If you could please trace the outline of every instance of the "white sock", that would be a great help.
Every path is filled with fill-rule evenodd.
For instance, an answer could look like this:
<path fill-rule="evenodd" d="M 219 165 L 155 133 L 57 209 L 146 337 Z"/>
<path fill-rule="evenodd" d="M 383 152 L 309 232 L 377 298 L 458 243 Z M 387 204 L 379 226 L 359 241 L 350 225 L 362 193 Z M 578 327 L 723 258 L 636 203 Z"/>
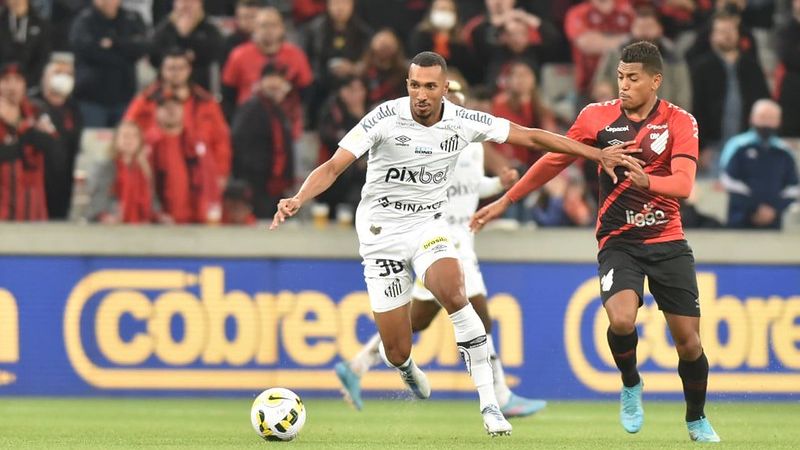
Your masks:
<path fill-rule="evenodd" d="M 489 350 L 484 325 L 470 303 L 449 316 L 454 327 L 456 342 L 467 369 L 478 391 L 481 411 L 488 405 L 497 405 L 497 400 L 495 396 L 492 369 L 489 357 Z"/>
<path fill-rule="evenodd" d="M 510 399 L 511 391 L 507 385 L 503 368 L 500 360 L 497 354 L 492 335 L 488 333 L 487 338 L 487 343 L 489 350 L 494 379 L 494 391 L 500 406 L 502 407 L 506 405 Z"/>
<path fill-rule="evenodd" d="M 353 359 L 349 363 L 351 370 L 360 377 L 367 373 L 371 368 L 377 365 L 381 362 L 381 357 L 379 351 L 379 345 L 381 342 L 379 333 L 375 333 L 367 342 Z"/>

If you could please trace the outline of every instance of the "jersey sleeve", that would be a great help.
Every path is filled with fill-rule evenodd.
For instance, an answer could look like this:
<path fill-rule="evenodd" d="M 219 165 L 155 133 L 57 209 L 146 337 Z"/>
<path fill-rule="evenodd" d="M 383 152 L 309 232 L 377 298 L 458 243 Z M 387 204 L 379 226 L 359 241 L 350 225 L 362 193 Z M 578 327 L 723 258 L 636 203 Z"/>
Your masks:
<path fill-rule="evenodd" d="M 463 109 L 461 115 L 465 138 L 470 142 L 480 142 L 491 141 L 497 143 L 503 143 L 507 140 L 510 129 L 510 122 L 506 119 L 494 116 L 490 114 L 473 110 Z"/>
<path fill-rule="evenodd" d="M 567 132 L 566 136 L 583 144 L 594 146 L 596 143 L 597 130 L 594 122 L 592 110 L 593 105 L 589 105 L 582 110 L 573 124 Z"/>
<path fill-rule="evenodd" d="M 381 117 L 382 112 L 392 107 L 387 101 L 376 108 L 368 114 L 342 138 L 338 145 L 353 154 L 358 158 L 382 141 L 384 132 L 386 125 L 391 119 L 390 117 Z"/>
<path fill-rule="evenodd" d="M 682 110 L 676 113 L 672 126 L 670 126 L 670 130 L 674 135 L 671 158 L 684 157 L 697 162 L 699 150 L 699 134 L 697 122 L 691 114 Z"/>

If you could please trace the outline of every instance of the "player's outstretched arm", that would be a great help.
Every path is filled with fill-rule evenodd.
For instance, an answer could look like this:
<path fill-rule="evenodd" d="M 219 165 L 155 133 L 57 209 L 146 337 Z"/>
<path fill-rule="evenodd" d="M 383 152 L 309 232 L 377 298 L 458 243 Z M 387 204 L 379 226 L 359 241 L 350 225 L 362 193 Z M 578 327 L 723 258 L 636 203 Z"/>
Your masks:
<path fill-rule="evenodd" d="M 299 190 L 293 197 L 282 199 L 278 202 L 278 207 L 269 230 L 277 229 L 280 223 L 284 222 L 287 218 L 296 214 L 304 203 L 320 194 L 329 188 L 342 172 L 356 160 L 355 155 L 349 151 L 339 148 L 331 158 L 312 171 L 306 179 Z"/>
<path fill-rule="evenodd" d="M 626 148 L 636 142 L 630 141 L 607 147 L 602 150 L 542 129 L 524 127 L 512 122 L 507 142 L 511 144 L 532 147 L 538 150 L 543 149 L 550 152 L 568 154 L 597 162 L 612 179 L 614 183 L 618 181 L 613 169 L 623 165 L 623 156 L 632 153 L 641 153 L 641 148 Z"/>

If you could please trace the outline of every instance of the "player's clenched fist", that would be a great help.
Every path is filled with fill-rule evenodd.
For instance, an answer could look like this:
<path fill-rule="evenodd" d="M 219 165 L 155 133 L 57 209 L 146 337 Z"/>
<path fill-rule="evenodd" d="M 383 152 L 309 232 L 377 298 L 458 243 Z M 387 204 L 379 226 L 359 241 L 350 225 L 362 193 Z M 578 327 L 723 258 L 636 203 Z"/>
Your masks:
<path fill-rule="evenodd" d="M 282 199 L 278 202 L 278 206 L 272 223 L 269 230 L 277 229 L 280 223 L 284 222 L 289 217 L 295 215 L 302 205 L 302 201 L 296 197 L 291 197 L 293 198 Z"/>
<path fill-rule="evenodd" d="M 508 197 L 504 195 L 502 197 L 477 211 L 470 220 L 470 229 L 474 232 L 480 231 L 484 226 L 504 213 L 512 203 Z"/>

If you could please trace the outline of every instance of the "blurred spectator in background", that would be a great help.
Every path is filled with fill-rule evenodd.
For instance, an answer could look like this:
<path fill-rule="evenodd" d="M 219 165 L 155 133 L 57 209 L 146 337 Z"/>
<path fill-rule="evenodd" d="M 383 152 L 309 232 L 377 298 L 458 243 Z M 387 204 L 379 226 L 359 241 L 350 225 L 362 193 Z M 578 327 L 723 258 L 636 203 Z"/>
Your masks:
<path fill-rule="evenodd" d="M 388 100 L 406 95 L 406 77 L 407 73 L 406 60 L 402 45 L 394 32 L 389 29 L 383 29 L 374 35 L 361 63 L 363 76 L 367 83 L 368 95 L 368 104 L 370 108 Z"/>
<path fill-rule="evenodd" d="M 699 56 L 690 66 L 693 96 L 692 111 L 699 125 L 701 153 L 701 169 L 708 166 L 708 158 L 716 158 L 713 154 L 702 149 L 719 146 L 746 128 L 748 113 L 757 99 L 770 97 L 764 73 L 757 59 L 750 53 L 742 53 L 739 49 L 738 17 L 724 12 L 715 14 L 711 36 L 711 50 Z"/>
<path fill-rule="evenodd" d="M 52 0 L 52 5 L 50 17 L 51 36 L 50 41 L 53 51 L 72 51 L 69 38 L 70 29 L 74 18 L 89 4 L 89 0 Z"/>
<path fill-rule="evenodd" d="M 312 124 L 316 124 L 317 114 L 321 105 L 329 95 L 332 88 L 338 85 L 339 80 L 353 76 L 357 73 L 356 64 L 366 50 L 371 34 L 370 28 L 359 18 L 353 15 L 354 7 L 354 0 L 327 0 L 327 12 L 312 20 L 304 31 L 305 49 L 314 73 L 314 86 L 309 101 L 309 108 Z"/>
<path fill-rule="evenodd" d="M 223 51 L 220 61 L 224 65 L 234 48 L 251 40 L 253 32 L 255 28 L 255 21 L 258 10 L 262 5 L 260 0 L 238 0 L 235 11 L 235 28 L 232 33 L 224 38 Z"/>
<path fill-rule="evenodd" d="M 0 220 L 11 221 L 42 221 L 48 219 L 44 178 L 45 170 L 45 158 L 59 156 L 54 150 L 57 143 L 53 137 L 55 129 L 47 116 L 41 116 L 25 96 L 26 84 L 21 65 L 11 62 L 0 67 Z"/>
<path fill-rule="evenodd" d="M 500 41 L 501 45 L 495 49 L 489 63 L 487 71 L 487 79 L 498 82 L 508 75 L 509 63 L 513 61 L 524 61 L 539 76 L 539 71 L 541 59 L 539 48 L 532 45 L 528 37 L 528 26 L 523 22 L 516 19 L 507 21 L 501 32 Z"/>
<path fill-rule="evenodd" d="M 417 54 L 423 51 L 433 51 L 441 55 L 446 59 L 449 68 L 458 68 L 462 73 L 471 71 L 471 67 L 474 63 L 471 58 L 471 54 L 463 39 L 461 25 L 456 5 L 454 0 L 436 0 L 432 2 L 430 11 L 414 30 L 409 38 L 409 54 Z"/>
<path fill-rule="evenodd" d="M 154 0 L 121 0 L 122 7 L 130 11 L 136 12 L 142 19 L 148 29 L 152 29 L 153 25 L 154 25 L 153 18 Z"/>
<path fill-rule="evenodd" d="M 109 224 L 124 223 L 149 223 L 160 219 L 160 207 L 155 195 L 153 171 L 149 160 L 150 156 L 140 129 L 135 123 L 123 120 L 117 128 L 112 140 L 109 163 L 95 177 L 95 187 L 91 189 L 93 198 L 91 203 L 94 210 L 89 213 L 89 219 Z"/>
<path fill-rule="evenodd" d="M 50 57 L 50 27 L 49 22 L 40 18 L 34 10 L 30 8 L 29 0 L 6 0 L 6 6 L 0 8 L 0 63 L 7 61 L 15 61 L 19 64 L 29 86 L 33 86 L 39 83 L 44 67 Z"/>
<path fill-rule="evenodd" d="M 285 41 L 285 30 L 282 17 L 276 8 L 262 8 L 257 14 L 256 25 L 252 40 L 235 48 L 226 63 L 222 74 L 223 94 L 226 105 L 226 114 L 231 118 L 236 104 L 240 105 L 246 101 L 260 85 L 262 68 L 269 63 L 279 69 L 290 84 L 291 90 L 284 98 L 280 105 L 291 121 L 293 138 L 299 138 L 303 129 L 303 113 L 301 101 L 301 93 L 310 86 L 313 80 L 313 75 L 305 53 L 297 46 Z"/>
<path fill-rule="evenodd" d="M 690 64 L 712 49 L 712 40 L 711 36 L 714 31 L 714 24 L 717 16 L 730 16 L 736 22 L 736 26 L 738 31 L 736 44 L 740 53 L 749 54 L 756 58 L 758 58 L 756 40 L 752 33 L 751 28 L 743 19 L 743 13 L 746 0 L 715 0 L 713 9 L 709 10 L 700 24 L 696 27 L 698 30 L 693 44 L 686 52 L 685 57 Z"/>
<path fill-rule="evenodd" d="M 160 67 L 163 52 L 177 46 L 188 51 L 192 62 L 192 70 L 193 80 L 205 89 L 210 89 L 212 64 L 219 62 L 222 52 L 223 39 L 216 26 L 209 22 L 204 12 L 202 0 L 174 0 L 172 12 L 155 29 L 150 57 L 153 67 Z"/>
<path fill-rule="evenodd" d="M 800 0 L 792 0 L 791 18 L 778 33 L 778 42 L 777 49 L 780 62 L 776 83 L 776 96 L 787 119 L 782 121 L 781 134 L 785 136 L 800 137 Z"/>
<path fill-rule="evenodd" d="M 687 199 L 679 199 L 681 221 L 683 228 L 704 228 L 711 229 L 722 228 L 723 225 L 717 218 L 702 212 L 697 208 L 697 190 L 695 185 Z"/>
<path fill-rule="evenodd" d="M 578 101 L 578 109 L 588 103 L 592 80 L 597 69 L 601 56 L 606 53 L 619 49 L 620 45 L 628 39 L 628 35 L 633 19 L 633 11 L 627 2 L 612 0 L 587 0 L 570 8 L 567 14 L 565 24 L 565 32 L 572 46 L 572 56 L 576 71 L 575 78 L 579 96 Z"/>
<path fill-rule="evenodd" d="M 790 149 L 777 135 L 781 120 L 781 110 L 779 105 L 771 100 L 763 99 L 756 102 L 753 106 L 750 120 L 752 128 L 747 132 L 733 137 L 726 145 L 722 153 L 721 165 L 722 169 L 721 182 L 729 193 L 728 216 L 728 227 L 737 228 L 763 228 L 780 229 L 783 212 L 791 203 L 800 199 L 800 189 L 796 164 Z"/>
<path fill-rule="evenodd" d="M 621 54 L 621 49 L 627 45 L 639 41 L 648 41 L 659 47 L 664 63 L 664 72 L 663 81 L 659 90 L 659 97 L 688 110 L 692 108 L 691 93 L 691 83 L 688 66 L 672 42 L 663 35 L 663 28 L 655 10 L 651 8 L 640 7 L 636 11 L 631 27 L 630 39 L 626 40 L 620 47 L 604 55 L 601 59 L 594 81 L 595 85 L 599 83 L 605 83 L 612 87 L 613 98 L 617 98 L 617 68 Z"/>
<path fill-rule="evenodd" d="M 466 79 L 472 83 L 490 83 L 494 81 L 486 72 L 485 62 L 492 60 L 498 48 L 503 45 L 519 49 L 532 48 L 537 49 L 537 64 L 542 62 L 542 51 L 557 41 L 558 37 L 558 32 L 552 24 L 540 16 L 515 7 L 517 2 L 513 0 L 485 0 L 486 14 L 473 17 L 464 27 L 463 34 L 468 45 L 476 57 L 478 63 L 474 70 L 465 73 Z M 503 32 L 512 23 L 510 46 L 508 32 L 504 37 Z M 527 31 L 527 45 L 523 44 L 525 33 L 521 31 L 521 23 Z"/>
<path fill-rule="evenodd" d="M 159 79 L 134 98 L 125 114 L 124 119 L 137 123 L 142 130 L 150 130 L 156 123 L 157 100 L 165 95 L 174 96 L 184 104 L 183 122 L 185 128 L 205 142 L 209 152 L 214 156 L 217 171 L 220 177 L 220 187 L 224 186 L 225 180 L 230 173 L 231 157 L 230 131 L 220 106 L 211 94 L 197 84 L 190 82 L 192 68 L 187 50 L 176 47 L 164 53 L 161 64 Z"/>
<path fill-rule="evenodd" d="M 241 180 L 231 179 L 228 183 L 223 194 L 223 206 L 222 223 L 226 225 L 255 225 L 257 220 L 253 212 L 253 199 L 252 190 L 246 181 Z"/>
<path fill-rule="evenodd" d="M 713 8 L 713 0 L 657 0 L 652 2 L 652 5 L 656 7 L 665 31 L 665 35 L 676 41 L 683 41 L 687 36 L 693 40 L 697 27 L 705 21 L 709 13 Z M 649 3 L 645 1 L 643 3 Z"/>
<path fill-rule="evenodd" d="M 303 24 L 311 20 L 325 12 L 327 0 L 292 0 L 292 16 L 294 24 L 299 25 Z"/>
<path fill-rule="evenodd" d="M 60 57 L 53 59 L 46 67 L 41 83 L 36 89 L 32 89 L 32 101 L 40 112 L 48 117 L 53 124 L 57 133 L 58 145 L 52 150 L 60 155 L 49 154 L 45 161 L 45 178 L 48 213 L 49 219 L 67 219 L 72 198 L 73 175 L 76 159 L 80 149 L 80 143 L 83 124 L 79 108 L 71 95 L 75 82 L 72 58 Z"/>
<path fill-rule="evenodd" d="M 146 141 L 152 150 L 152 161 L 156 192 L 165 216 L 164 221 L 181 224 L 188 223 L 219 223 L 221 219 L 221 196 L 222 188 L 219 182 L 220 177 L 213 156 L 208 150 L 208 145 L 201 137 L 184 127 L 183 113 L 184 109 L 183 101 L 166 92 L 158 97 L 157 124 L 146 133 Z"/>
<path fill-rule="evenodd" d="M 339 142 L 349 130 L 356 126 L 361 118 L 367 113 L 367 89 L 362 79 L 355 77 L 350 77 L 339 81 L 340 85 L 322 108 L 320 113 L 319 128 L 320 142 L 321 146 L 317 165 L 331 158 L 338 147 Z M 354 211 L 359 202 L 361 189 L 366 180 L 366 158 L 362 157 L 346 169 L 326 192 L 320 195 L 317 201 L 328 205 L 330 218 L 333 219 L 340 205 L 345 205 Z"/>
<path fill-rule="evenodd" d="M 523 126 L 539 128 L 557 132 L 558 128 L 554 116 L 550 110 L 542 103 L 537 84 L 537 79 L 533 68 L 524 61 L 516 61 L 511 63 L 507 74 L 501 81 L 500 92 L 493 98 L 491 112 L 495 116 L 505 118 Z M 498 144 L 494 147 L 512 162 L 513 166 L 522 174 L 543 154 L 523 146 L 517 146 L 509 144 Z"/>
<path fill-rule="evenodd" d="M 398 36 L 408 36 L 409 31 L 414 29 L 417 24 L 421 22 L 429 7 L 431 0 L 382 0 L 378 1 L 370 0 L 358 0 L 356 7 L 356 14 L 364 20 L 371 27 L 376 30 L 390 28 Z M 405 47 L 405 41 L 401 44 Z"/>
<path fill-rule="evenodd" d="M 260 219 L 269 219 L 275 214 L 278 201 L 287 189 L 293 186 L 294 176 L 293 138 L 289 118 L 281 106 L 292 89 L 291 84 L 279 67 L 273 64 L 268 64 L 263 67 L 258 91 L 248 100 L 238 108 L 232 126 L 233 152 L 233 177 L 248 182 L 253 192 L 253 207 L 255 215 Z"/>
<path fill-rule="evenodd" d="M 144 22 L 137 14 L 120 8 L 120 0 L 93 0 L 92 5 L 83 10 L 75 19 L 70 32 L 70 43 L 75 54 L 76 78 L 75 95 L 80 107 L 85 126 L 90 127 L 115 127 L 122 116 L 128 103 L 136 91 L 136 78 L 135 65 L 137 60 L 144 55 L 147 48 Z"/>
<path fill-rule="evenodd" d="M 531 211 L 531 216 L 538 226 L 544 227 L 565 226 L 591 226 L 595 220 L 595 211 L 589 202 L 585 182 L 578 178 L 572 178 L 561 174 L 546 184 L 541 191 Z"/>

